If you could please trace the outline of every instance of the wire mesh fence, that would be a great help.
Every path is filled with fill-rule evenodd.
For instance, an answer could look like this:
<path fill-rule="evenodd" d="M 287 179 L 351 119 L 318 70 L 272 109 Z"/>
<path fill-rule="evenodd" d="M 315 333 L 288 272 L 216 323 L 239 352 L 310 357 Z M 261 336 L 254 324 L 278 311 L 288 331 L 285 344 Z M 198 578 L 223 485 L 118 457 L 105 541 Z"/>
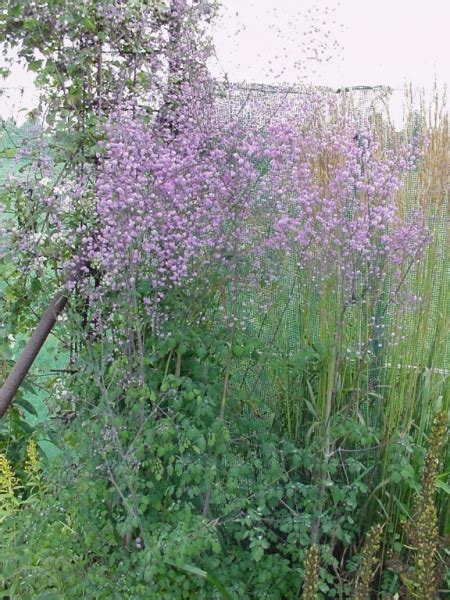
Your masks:
<path fill-rule="evenodd" d="M 389 100 L 392 90 L 383 86 L 371 87 L 361 86 L 336 90 L 325 88 L 305 88 L 247 84 L 224 85 L 218 101 L 220 111 L 253 127 L 268 127 L 273 120 L 294 122 L 301 117 L 302 108 L 310 96 L 330 95 L 343 102 L 361 124 L 370 119 L 389 120 Z M 305 297 L 312 299 L 317 292 L 306 276 L 294 282 L 295 264 L 288 263 L 280 265 L 282 286 L 277 288 L 275 296 L 271 296 L 271 289 L 266 289 L 264 302 L 271 308 L 261 322 L 259 309 L 255 308 L 254 315 L 248 302 L 251 290 L 242 298 L 248 320 L 263 338 L 272 351 L 279 355 L 284 354 L 295 355 L 302 343 L 301 315 L 305 308 Z M 433 345 L 437 327 L 448 325 L 448 315 L 443 317 L 438 312 L 445 306 L 440 295 L 447 293 L 450 281 L 448 253 L 448 191 L 441 187 L 436 193 L 447 197 L 438 198 L 439 209 L 429 211 L 430 224 L 434 238 L 440 248 L 435 257 L 431 284 L 425 291 L 425 284 L 417 281 L 418 273 L 412 273 L 408 283 L 413 294 L 425 296 L 421 303 L 427 303 L 427 309 L 422 313 L 427 322 L 424 326 L 427 333 L 423 342 L 429 349 Z M 25 144 L 33 146 L 40 135 L 38 126 L 26 120 L 22 125 L 16 125 L 23 107 L 24 90 L 3 88 L 1 98 L 5 105 L 10 104 L 10 118 L 1 120 L 0 141 L 0 193 L 8 177 L 18 173 L 23 162 L 17 158 L 19 149 Z M 405 179 L 403 192 L 406 203 L 411 207 L 417 206 L 424 191 L 424 185 L 417 171 L 411 171 Z M 431 366 L 438 372 L 446 372 L 450 363 L 450 333 L 446 342 L 440 349 L 436 363 Z M 314 343 L 318 342 L 320 335 L 320 311 L 318 306 L 316 313 L 310 306 L 308 314 Z M 405 336 L 411 333 L 419 314 L 406 311 L 403 317 L 402 328 Z M 393 325 L 394 311 L 388 310 L 384 318 L 384 329 L 386 337 L 390 334 Z M 378 368 L 394 366 L 387 353 L 378 353 Z M 410 370 L 425 368 L 425 364 L 406 365 Z M 262 298 L 253 305 L 260 306 Z M 430 181 L 426 191 L 430 192 Z"/>

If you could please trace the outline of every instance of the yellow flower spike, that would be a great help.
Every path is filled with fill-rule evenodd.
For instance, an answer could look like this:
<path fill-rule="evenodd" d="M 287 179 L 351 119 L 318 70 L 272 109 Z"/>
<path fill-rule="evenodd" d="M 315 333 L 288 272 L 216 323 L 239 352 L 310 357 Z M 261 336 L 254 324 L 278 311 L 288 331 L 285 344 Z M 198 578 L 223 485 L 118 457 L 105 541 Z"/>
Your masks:
<path fill-rule="evenodd" d="M 17 485 L 18 481 L 10 464 L 5 454 L 0 453 L 0 493 L 9 496 L 14 496 L 14 490 Z"/>
<path fill-rule="evenodd" d="M 37 448 L 35 440 L 32 438 L 28 441 L 27 448 L 27 455 L 25 463 L 25 472 L 29 475 L 37 474 L 40 470 L 40 462 L 37 453 Z"/>
<path fill-rule="evenodd" d="M 302 600 L 315 600 L 317 597 L 317 589 L 319 582 L 320 552 L 317 545 L 313 545 L 307 550 L 305 564 L 305 575 L 303 585 Z"/>

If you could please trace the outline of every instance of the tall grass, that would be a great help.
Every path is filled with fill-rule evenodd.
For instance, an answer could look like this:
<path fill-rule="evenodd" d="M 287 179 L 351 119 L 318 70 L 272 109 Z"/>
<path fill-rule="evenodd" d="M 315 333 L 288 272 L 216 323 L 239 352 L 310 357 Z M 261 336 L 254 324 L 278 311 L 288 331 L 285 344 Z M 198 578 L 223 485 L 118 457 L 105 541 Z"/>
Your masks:
<path fill-rule="evenodd" d="M 419 205 L 425 214 L 430 233 L 430 241 L 420 262 L 405 270 L 401 288 L 397 293 L 391 281 L 383 281 L 365 302 L 345 307 L 341 296 L 339 275 L 328 277 L 326 285 L 315 286 L 313 271 L 299 268 L 288 261 L 279 268 L 284 274 L 282 285 L 264 291 L 267 313 L 255 316 L 253 332 L 260 340 L 262 349 L 257 368 L 247 366 L 244 387 L 254 403 L 259 397 L 259 411 L 266 414 L 274 428 L 287 433 L 300 447 L 319 447 L 325 466 L 329 457 L 353 455 L 367 467 L 365 478 L 369 490 L 366 504 L 360 511 L 362 532 L 381 521 L 389 524 L 383 530 L 385 554 L 388 540 L 400 539 L 402 533 L 401 522 L 410 516 L 411 499 L 417 487 L 419 469 L 431 424 L 436 411 L 449 408 L 450 309 L 449 302 L 450 249 L 448 235 L 449 196 L 448 191 L 449 154 L 448 117 L 442 109 L 442 101 L 436 93 L 432 105 L 426 105 L 422 98 L 417 108 L 409 92 L 405 128 L 397 133 L 390 124 L 389 115 L 373 115 L 378 131 L 378 138 L 391 145 L 406 137 L 420 145 L 417 169 L 407 175 L 396 199 L 400 213 L 411 214 Z M 436 499 L 442 532 L 446 526 L 445 499 L 443 494 Z M 319 166 L 317 176 L 320 185 L 326 186 L 326 175 Z M 344 110 L 353 111 L 352 103 L 347 101 Z M 319 477 L 328 478 L 322 467 Z"/>

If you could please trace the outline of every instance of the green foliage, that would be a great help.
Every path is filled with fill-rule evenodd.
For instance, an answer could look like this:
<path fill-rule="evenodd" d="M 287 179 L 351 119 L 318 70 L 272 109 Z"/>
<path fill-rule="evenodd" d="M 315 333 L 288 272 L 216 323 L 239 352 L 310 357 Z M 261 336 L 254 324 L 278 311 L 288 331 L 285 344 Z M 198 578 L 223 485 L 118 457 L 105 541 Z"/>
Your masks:
<path fill-rule="evenodd" d="M 101 400 L 93 415 L 80 415 L 67 436 L 67 446 L 60 466 L 54 465 L 57 476 L 43 516 L 38 519 L 26 511 L 10 523 L 10 531 L 21 531 L 8 562 L 8 585 L 21 583 L 20 596 L 25 598 L 54 589 L 68 589 L 71 597 L 84 597 L 99 587 L 108 568 L 114 569 L 104 596 L 114 593 L 139 598 L 210 598 L 214 578 L 240 598 L 295 598 L 294 591 L 300 589 L 303 559 L 311 538 L 310 532 L 317 487 L 311 479 L 316 466 L 314 451 L 300 451 L 291 443 L 269 434 L 260 419 L 248 417 L 227 423 L 217 419 L 219 407 L 214 385 L 168 374 L 161 382 L 157 375 L 146 389 L 131 387 L 123 398 L 112 386 L 121 364 L 110 368 L 110 396 Z M 354 531 L 353 520 L 348 520 L 366 489 L 359 483 L 353 487 L 345 486 L 335 501 L 343 512 L 334 524 L 332 515 L 324 515 L 321 530 L 328 539 L 333 535 L 349 541 Z M 332 589 L 333 577 L 328 573 L 321 585 L 324 592 Z M 53 566 L 34 572 L 33 565 L 35 560 Z M 214 365 L 219 359 L 213 354 L 201 359 Z M 203 570 L 209 577 L 194 577 L 195 569 Z M 119 401 L 121 409 L 112 413 L 111 404 Z M 324 560 L 335 564 L 329 551 Z M 205 511 L 205 502 L 210 491 L 209 508 Z M 81 570 L 87 574 L 82 579 L 77 575 Z M 63 564 L 61 553 L 70 559 Z"/>
<path fill-rule="evenodd" d="M 110 363 L 103 381 L 107 388 L 83 387 L 83 378 L 92 378 L 92 370 L 78 376 L 79 393 L 84 388 L 89 395 L 69 428 L 60 430 L 60 443 L 64 451 L 47 469 L 47 495 L 10 516 L 4 525 L 1 551 L 5 566 L 2 584 L 12 599 L 44 597 L 81 598 L 240 598 L 295 599 L 301 594 L 308 548 L 318 539 L 322 559 L 317 584 L 318 598 L 349 597 L 358 557 L 350 549 L 361 537 L 371 472 L 375 467 L 376 457 L 369 463 L 364 453 L 338 452 L 324 461 L 319 444 L 304 448 L 269 430 L 269 423 L 245 408 L 239 409 L 239 399 L 229 398 L 228 409 L 233 418 L 219 420 L 220 388 L 213 375 L 222 371 L 227 356 L 215 336 L 202 334 L 185 338 L 179 377 L 172 373 L 178 367 L 174 350 L 179 349 L 181 340 L 151 340 L 152 354 L 146 384 L 123 386 L 125 365 L 120 357 Z M 374 433 L 355 421 L 335 417 L 331 425 L 332 432 L 357 448 L 359 440 L 370 447 Z M 95 397 L 95 409 L 88 407 Z"/>

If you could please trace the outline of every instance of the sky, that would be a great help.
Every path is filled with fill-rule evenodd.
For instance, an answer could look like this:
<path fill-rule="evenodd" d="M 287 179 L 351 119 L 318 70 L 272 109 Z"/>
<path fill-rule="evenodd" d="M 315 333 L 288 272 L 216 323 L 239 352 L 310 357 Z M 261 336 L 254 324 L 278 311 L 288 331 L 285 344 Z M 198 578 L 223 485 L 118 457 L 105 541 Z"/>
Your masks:
<path fill-rule="evenodd" d="M 227 76 L 230 81 L 276 84 L 310 84 L 336 88 L 359 85 L 386 85 L 400 92 L 407 82 L 430 90 L 435 79 L 439 86 L 450 85 L 450 45 L 449 41 L 450 0 L 222 0 L 221 16 L 214 29 L 213 36 L 216 48 L 216 57 L 211 62 L 211 70 L 219 77 Z M 4 118 L 10 116 L 20 120 L 37 101 L 30 73 L 16 65 L 10 78 L 4 83 L 0 82 L 0 89 L 6 87 L 0 102 L 0 115 Z"/>
<path fill-rule="evenodd" d="M 225 0 L 221 20 L 216 28 L 215 37 L 218 58 L 221 68 L 227 72 L 230 80 L 305 82 L 333 87 L 357 85 L 387 85 L 393 88 L 402 88 L 406 82 L 429 87 L 436 77 L 441 84 L 450 84 L 450 0 Z"/>

